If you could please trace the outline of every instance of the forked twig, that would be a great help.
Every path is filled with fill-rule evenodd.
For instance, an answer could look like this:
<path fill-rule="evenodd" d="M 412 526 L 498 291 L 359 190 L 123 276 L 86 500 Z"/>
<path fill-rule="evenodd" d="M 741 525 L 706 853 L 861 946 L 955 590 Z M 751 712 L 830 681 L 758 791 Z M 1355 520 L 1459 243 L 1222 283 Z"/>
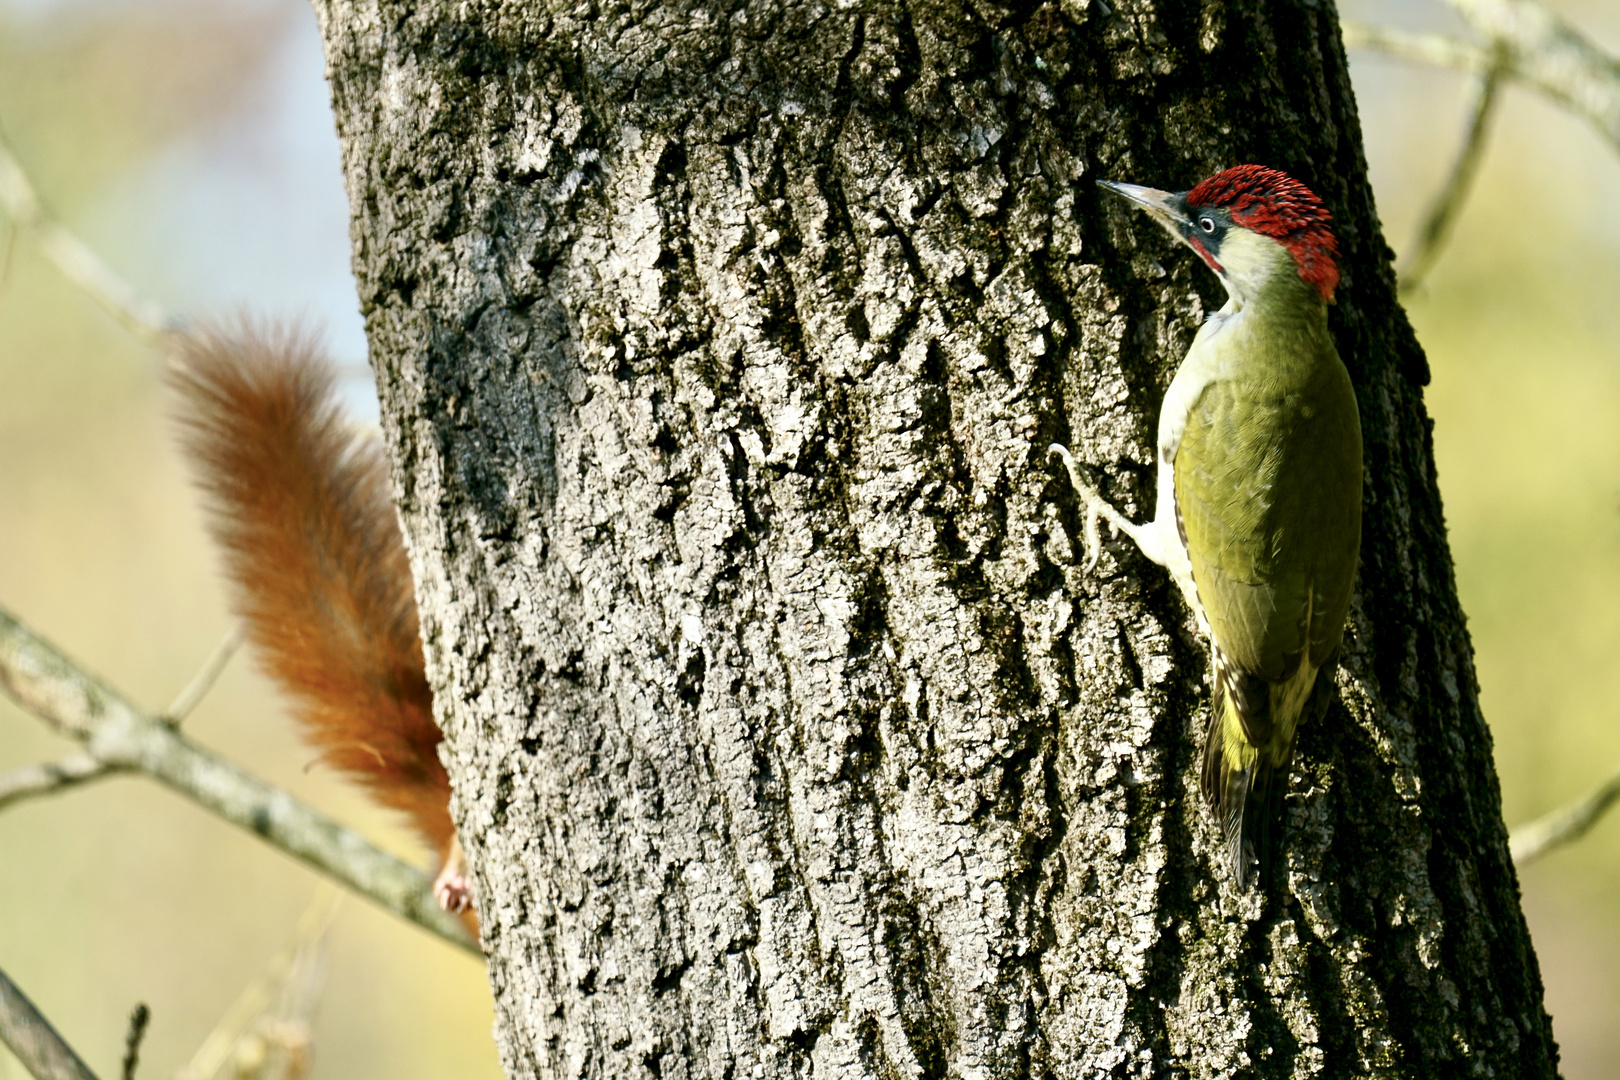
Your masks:
<path fill-rule="evenodd" d="M 43 763 L 20 767 L 0 776 L 0 809 L 12 803 L 51 794 L 113 774 L 119 770 L 87 753 L 74 753 L 55 762 Z"/>
<path fill-rule="evenodd" d="M 177 725 L 186 718 L 209 691 L 245 640 L 245 629 L 242 623 L 238 622 L 229 630 L 203 665 L 162 714 L 161 719 L 172 726 Z"/>
<path fill-rule="evenodd" d="M 91 754 L 79 752 L 56 761 L 22 766 L 0 776 L 0 810 L 12 803 L 57 793 L 125 770 L 103 761 Z M 239 623 L 224 638 L 159 720 L 172 726 L 184 719 L 212 686 L 243 640 L 244 632 Z"/>
<path fill-rule="evenodd" d="M 1491 68 L 1499 51 L 1504 74 L 1557 101 L 1592 124 L 1607 139 L 1620 149 L 1620 63 L 1535 0 L 1446 0 L 1492 45 L 1484 46 L 1438 34 L 1411 32 L 1347 20 L 1340 23 L 1345 48 L 1368 48 L 1414 62 L 1483 74 Z"/>
<path fill-rule="evenodd" d="M 177 729 L 144 712 L 4 612 L 0 610 L 0 689 L 62 734 L 82 742 L 90 755 L 108 767 L 140 772 L 299 859 L 382 906 L 461 947 L 477 953 L 477 945 L 457 918 L 439 909 L 426 874 L 377 849 L 356 834 L 312 810 L 285 793 L 188 740 Z"/>
<path fill-rule="evenodd" d="M 1445 0 L 1481 36 L 1505 52 L 1509 69 L 1514 75 L 1588 119 L 1620 149 L 1620 60 L 1605 51 L 1538 0 Z"/>

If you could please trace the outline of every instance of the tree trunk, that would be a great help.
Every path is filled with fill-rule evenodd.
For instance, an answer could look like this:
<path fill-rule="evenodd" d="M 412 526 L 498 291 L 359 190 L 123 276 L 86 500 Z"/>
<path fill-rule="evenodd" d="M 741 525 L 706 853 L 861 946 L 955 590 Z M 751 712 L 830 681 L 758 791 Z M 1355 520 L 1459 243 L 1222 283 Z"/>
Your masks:
<path fill-rule="evenodd" d="M 355 260 L 461 829 L 476 881 L 506 1074 L 514 1078 L 1005 1078 L 1031 1076 L 1555 1076 L 1557 1058 L 1511 864 L 1465 625 L 1456 601 L 1422 395 L 1428 369 L 1391 287 L 1333 7 L 1306 0 L 1065 0 L 1060 4 L 739 0 L 731 4 L 318 0 L 351 201 Z M 1118 542 L 1088 576 L 1074 491 L 1045 447 L 1063 441 L 1128 514 L 1151 514 L 1153 429 L 1161 392 L 1221 289 L 1211 274 L 1092 182 L 1105 177 L 1176 189 L 1244 160 L 1283 167 L 1320 192 L 1334 211 L 1345 275 L 1331 322 L 1359 395 L 1368 461 L 1362 568 L 1333 708 L 1302 734 L 1290 780 L 1281 870 L 1255 892 L 1234 892 L 1195 782 L 1208 688 L 1206 648 L 1166 574 Z"/>

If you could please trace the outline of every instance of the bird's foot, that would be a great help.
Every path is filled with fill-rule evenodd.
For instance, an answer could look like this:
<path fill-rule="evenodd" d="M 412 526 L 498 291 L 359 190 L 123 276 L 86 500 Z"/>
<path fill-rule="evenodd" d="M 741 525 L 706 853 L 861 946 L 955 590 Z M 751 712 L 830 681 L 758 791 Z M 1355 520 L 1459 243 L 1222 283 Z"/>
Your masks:
<path fill-rule="evenodd" d="M 1085 506 L 1084 521 L 1084 536 L 1087 552 L 1085 571 L 1088 575 L 1099 562 L 1101 550 L 1100 521 L 1107 520 L 1114 534 L 1123 531 L 1135 537 L 1136 527 L 1103 498 L 1081 475 L 1071 452 L 1063 445 L 1054 443 L 1049 448 L 1049 455 L 1059 457 L 1065 466 L 1073 487 Z"/>

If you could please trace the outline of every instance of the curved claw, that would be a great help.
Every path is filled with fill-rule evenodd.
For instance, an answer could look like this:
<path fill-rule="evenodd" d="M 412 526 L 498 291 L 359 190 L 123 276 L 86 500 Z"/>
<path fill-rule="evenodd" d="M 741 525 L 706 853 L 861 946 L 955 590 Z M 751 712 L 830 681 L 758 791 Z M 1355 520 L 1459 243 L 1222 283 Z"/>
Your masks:
<path fill-rule="evenodd" d="M 1072 486 L 1085 505 L 1083 529 L 1087 553 L 1085 573 L 1089 574 L 1096 568 L 1101 552 L 1100 521 L 1106 519 L 1116 536 L 1121 526 L 1120 515 L 1080 475 L 1078 467 L 1070 451 L 1063 445 L 1054 443 L 1049 446 L 1048 454 L 1061 459 L 1069 475 Z"/>

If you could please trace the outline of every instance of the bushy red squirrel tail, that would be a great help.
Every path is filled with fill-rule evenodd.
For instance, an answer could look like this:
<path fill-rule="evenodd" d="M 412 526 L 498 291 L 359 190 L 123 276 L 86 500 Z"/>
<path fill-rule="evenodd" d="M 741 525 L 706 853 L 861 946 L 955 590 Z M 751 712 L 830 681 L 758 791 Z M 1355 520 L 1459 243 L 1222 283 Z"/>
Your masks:
<path fill-rule="evenodd" d="M 172 371 L 182 443 L 206 497 L 210 528 L 222 550 L 233 606 L 263 667 L 291 698 L 305 737 L 326 762 L 362 785 L 380 804 L 402 811 L 436 852 L 454 862 L 460 855 L 448 809 L 451 786 L 436 751 L 442 735 L 433 719 L 431 691 L 426 679 L 412 579 L 379 442 L 358 432 L 339 405 L 335 372 L 314 334 L 289 326 L 263 326 L 246 322 L 194 333 L 183 343 Z M 465 906 L 466 894 L 446 897 L 441 876 L 440 899 L 453 909 Z"/>

